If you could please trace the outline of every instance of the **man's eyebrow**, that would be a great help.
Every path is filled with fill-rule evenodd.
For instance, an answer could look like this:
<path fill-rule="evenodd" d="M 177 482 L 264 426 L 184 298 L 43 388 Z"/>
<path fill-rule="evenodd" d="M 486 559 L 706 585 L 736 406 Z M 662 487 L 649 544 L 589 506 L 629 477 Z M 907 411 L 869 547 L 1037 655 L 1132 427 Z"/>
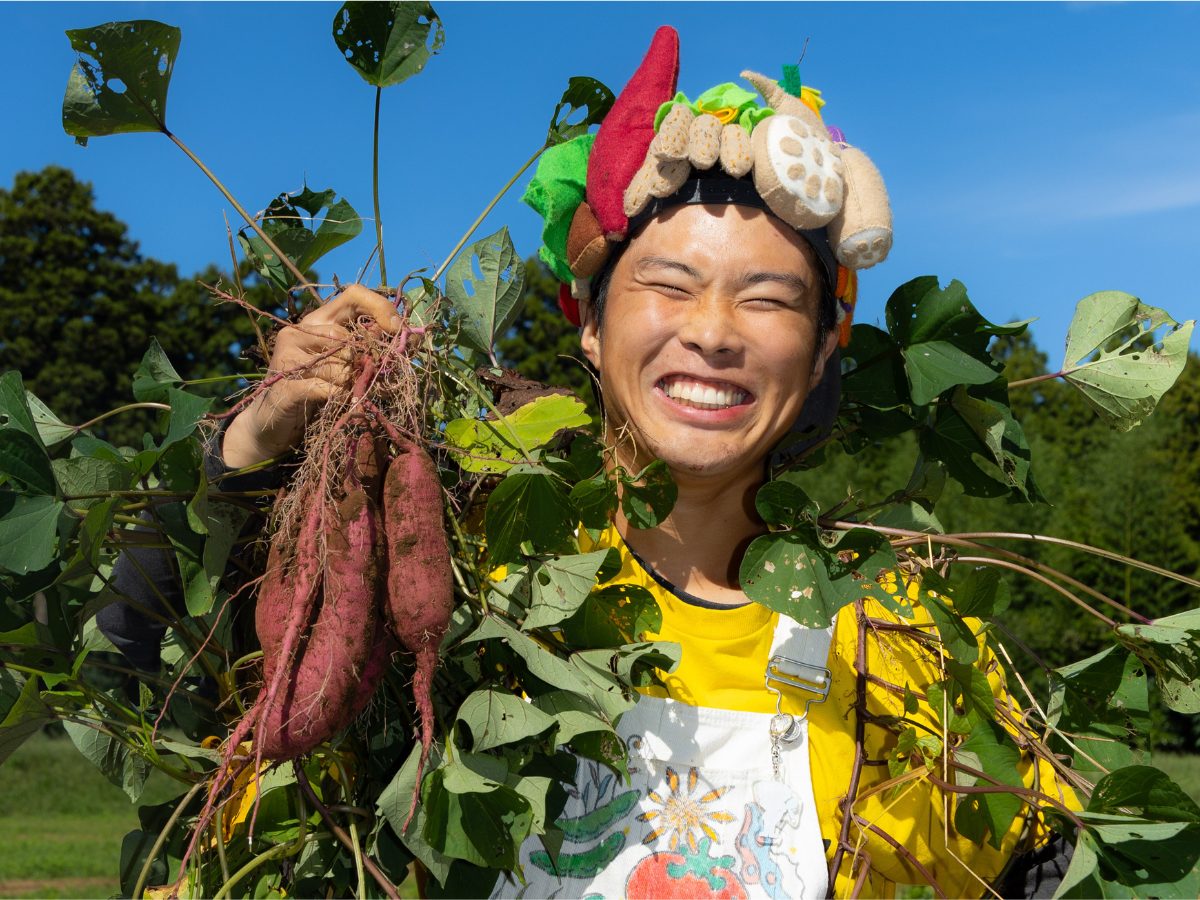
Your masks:
<path fill-rule="evenodd" d="M 639 272 L 649 269 L 658 269 L 663 268 L 680 272 L 694 279 L 700 279 L 700 274 L 698 270 L 680 261 L 668 257 L 648 256 L 638 260 L 634 268 Z"/>
<path fill-rule="evenodd" d="M 787 272 L 779 272 L 763 271 L 759 272 L 748 273 L 738 280 L 738 287 L 743 288 L 766 283 L 781 283 L 799 293 L 807 292 L 809 286 L 808 281 L 798 274 Z"/>

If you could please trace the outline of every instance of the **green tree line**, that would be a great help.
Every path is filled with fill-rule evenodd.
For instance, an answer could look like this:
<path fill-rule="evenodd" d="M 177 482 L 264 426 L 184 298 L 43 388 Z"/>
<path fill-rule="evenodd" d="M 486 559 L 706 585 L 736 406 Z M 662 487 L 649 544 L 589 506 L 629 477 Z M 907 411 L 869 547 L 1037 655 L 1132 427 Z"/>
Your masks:
<path fill-rule="evenodd" d="M 10 190 L 0 190 L 0 370 L 20 369 L 26 385 L 66 422 L 81 423 L 131 401 L 131 377 L 152 338 L 156 338 L 185 379 L 212 379 L 252 372 L 257 364 L 243 354 L 257 339 L 244 311 L 233 304 L 214 302 L 202 284 L 244 282 L 249 302 L 274 309 L 280 300 L 243 265 L 235 278 L 213 266 L 187 279 L 172 265 L 144 257 L 118 218 L 96 208 L 92 189 L 63 167 L 49 167 L 38 173 L 19 173 Z M 1112 431 L 1097 418 L 1078 393 L 1056 379 L 1014 389 L 1011 404 L 1028 434 L 1038 483 L 1050 504 L 1013 503 L 1003 507 L 962 495 L 952 481 L 939 508 L 945 530 L 1032 532 L 1087 543 L 1200 579 L 1200 359 L 1194 353 L 1178 383 L 1146 422 L 1124 435 Z M 1008 578 L 1013 600 L 1000 637 L 1038 694 L 1046 669 L 1082 658 L 1102 647 L 1103 626 L 1042 584 L 1015 573 Z M 497 346 L 503 359 L 527 377 L 573 389 L 595 409 L 591 379 L 579 353 L 576 332 L 557 308 L 557 282 L 537 259 L 527 261 L 526 298 L 520 318 Z M 841 503 L 844 510 L 882 498 L 907 484 L 912 451 L 898 444 L 906 437 L 847 451 L 834 440 L 804 475 L 804 488 L 827 509 Z M 1073 550 L 1009 544 L 1148 616 L 1160 616 L 1186 609 L 1190 587 Z M 1011 382 L 1051 372 L 1048 356 L 1026 335 L 1002 339 L 996 350 Z M 1162 713 L 1155 738 L 1163 749 L 1193 750 L 1200 742 L 1196 723 Z M 103 420 L 94 429 L 100 436 L 120 444 L 136 440 L 148 421 L 134 413 Z M 239 387 L 234 379 L 204 385 L 214 395 L 228 396 Z"/>

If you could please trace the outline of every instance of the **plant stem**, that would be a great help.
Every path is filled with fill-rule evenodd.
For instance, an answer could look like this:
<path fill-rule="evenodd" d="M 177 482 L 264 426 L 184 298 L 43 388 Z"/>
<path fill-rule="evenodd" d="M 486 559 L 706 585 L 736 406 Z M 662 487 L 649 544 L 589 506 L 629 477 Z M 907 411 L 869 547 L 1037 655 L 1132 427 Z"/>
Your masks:
<path fill-rule="evenodd" d="M 164 126 L 163 133 L 191 159 L 212 182 L 227 200 L 296 279 L 298 284 L 303 284 L 319 306 L 323 303 L 323 299 L 312 284 L 307 284 L 305 276 L 288 256 L 279 249 L 272 239 L 268 236 L 254 219 L 240 204 L 210 169 L 173 133 Z"/>
<path fill-rule="evenodd" d="M 376 91 L 374 112 L 373 147 L 373 195 L 375 224 L 380 267 L 381 286 L 387 286 L 386 265 L 384 251 L 382 222 L 379 195 L 379 156 L 380 114 L 382 87 L 377 86 Z"/>
<path fill-rule="evenodd" d="M 865 751 L 865 727 L 867 668 L 866 635 L 866 618 L 862 599 L 854 602 L 857 625 L 857 641 L 855 665 L 856 675 L 855 726 L 855 750 L 847 793 L 843 802 L 843 820 L 837 848 L 829 867 L 828 885 L 829 896 L 833 896 L 845 851 L 849 846 L 849 835 Z"/>
<path fill-rule="evenodd" d="M 312 803 L 334 835 L 345 847 L 353 852 L 353 844 L 349 836 L 334 820 L 332 815 L 315 793 L 303 769 L 297 761 L 293 763 L 297 780 L 310 803 Z M 400 900 L 397 889 L 368 855 L 363 860 L 364 867 L 372 876 L 379 887 L 390 900 Z"/>
<path fill-rule="evenodd" d="M 959 561 L 966 563 L 973 563 L 1010 569 L 1042 583 L 1061 594 L 1072 602 L 1102 621 L 1111 628 L 1115 628 L 1118 623 L 1088 604 L 1073 593 L 1045 576 L 1027 567 L 1009 561 L 986 557 L 959 556 Z"/>
<path fill-rule="evenodd" d="M 155 841 L 143 865 L 131 896 L 136 900 L 142 896 L 148 879 L 150 870 L 154 861 L 163 847 L 170 832 L 179 819 L 184 809 L 204 785 L 206 781 L 200 780 L 184 795 Z"/>
<path fill-rule="evenodd" d="M 547 147 L 543 145 L 525 162 L 492 199 L 471 225 L 436 271 L 430 280 L 436 282 L 441 276 L 463 247 L 477 228 L 481 225 L 493 208 L 528 168 L 534 164 Z"/>
<path fill-rule="evenodd" d="M 1029 386 L 1037 383 L 1055 379 L 1063 375 L 1065 371 L 1045 374 L 1015 381 L 1008 383 L 1008 389 L 1011 390 L 1017 388 Z"/>
<path fill-rule="evenodd" d="M 141 402 L 128 404 L 106 412 L 86 422 L 71 427 L 74 432 L 78 433 L 87 428 L 117 414 L 136 409 L 149 409 L 168 410 L 172 408 L 167 404 L 152 402 Z"/>

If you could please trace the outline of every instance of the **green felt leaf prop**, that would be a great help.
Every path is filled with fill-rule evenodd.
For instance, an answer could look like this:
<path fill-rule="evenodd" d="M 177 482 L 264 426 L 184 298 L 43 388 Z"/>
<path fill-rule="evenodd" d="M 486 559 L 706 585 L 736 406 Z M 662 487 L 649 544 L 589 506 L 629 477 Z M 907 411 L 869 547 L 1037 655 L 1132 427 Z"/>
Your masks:
<path fill-rule="evenodd" d="M 1143 303 L 1137 298 L 1123 292 L 1106 291 L 1090 295 L 1080 301 L 1068 331 L 1062 374 L 1064 379 L 1078 389 L 1103 420 L 1119 431 L 1129 431 L 1150 414 L 1163 394 L 1175 383 L 1186 362 L 1194 320 L 1178 323 L 1163 310 Z M 1158 337 L 1156 332 L 1167 328 L 1165 335 Z"/>
<path fill-rule="evenodd" d="M 460 344 L 488 355 L 495 339 L 511 325 L 519 312 L 526 267 L 515 251 L 507 227 L 502 227 L 499 231 L 468 246 L 448 269 L 446 292 L 457 314 Z"/>
<path fill-rule="evenodd" d="M 62 112 L 64 130 L 76 138 L 77 143 L 85 146 L 89 137 L 135 132 L 166 132 L 166 112 L 167 94 L 181 36 L 178 28 L 149 19 L 123 22 L 111 22 L 91 28 L 66 31 L 72 47 L 80 56 L 69 77 Z"/>
<path fill-rule="evenodd" d="M 430 3 L 417 0 L 410 2 L 360 2 L 353 0 L 343 4 L 336 13 L 333 22 L 333 39 L 346 60 L 367 83 L 381 88 L 397 84 L 420 72 L 432 56 L 440 52 L 445 43 L 444 25 Z"/>

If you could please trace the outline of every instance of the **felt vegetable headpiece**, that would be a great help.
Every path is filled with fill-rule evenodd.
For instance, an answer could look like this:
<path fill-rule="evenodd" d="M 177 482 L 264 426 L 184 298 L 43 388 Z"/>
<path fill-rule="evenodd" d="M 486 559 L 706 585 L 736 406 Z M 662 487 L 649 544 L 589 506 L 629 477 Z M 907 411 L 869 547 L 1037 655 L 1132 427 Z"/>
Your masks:
<path fill-rule="evenodd" d="M 863 151 L 849 145 L 839 129 L 823 124 L 821 92 L 800 84 L 797 66 L 785 66 L 780 83 L 748 70 L 740 73 L 767 101 L 760 107 L 755 95 L 729 82 L 710 89 L 691 101 L 676 89 L 679 61 L 677 31 L 667 26 L 659 28 L 643 61 L 617 99 L 595 135 L 584 135 L 546 151 L 523 199 L 544 217 L 542 259 L 563 283 L 559 303 L 572 323 L 579 325 L 577 300 L 588 296 L 589 282 L 642 219 L 664 207 L 682 203 L 711 202 L 744 203 L 762 207 L 803 234 L 824 264 L 827 286 L 837 300 L 841 342 L 847 344 L 856 291 L 856 271 L 883 261 L 893 244 L 891 212 L 881 175 Z"/>

